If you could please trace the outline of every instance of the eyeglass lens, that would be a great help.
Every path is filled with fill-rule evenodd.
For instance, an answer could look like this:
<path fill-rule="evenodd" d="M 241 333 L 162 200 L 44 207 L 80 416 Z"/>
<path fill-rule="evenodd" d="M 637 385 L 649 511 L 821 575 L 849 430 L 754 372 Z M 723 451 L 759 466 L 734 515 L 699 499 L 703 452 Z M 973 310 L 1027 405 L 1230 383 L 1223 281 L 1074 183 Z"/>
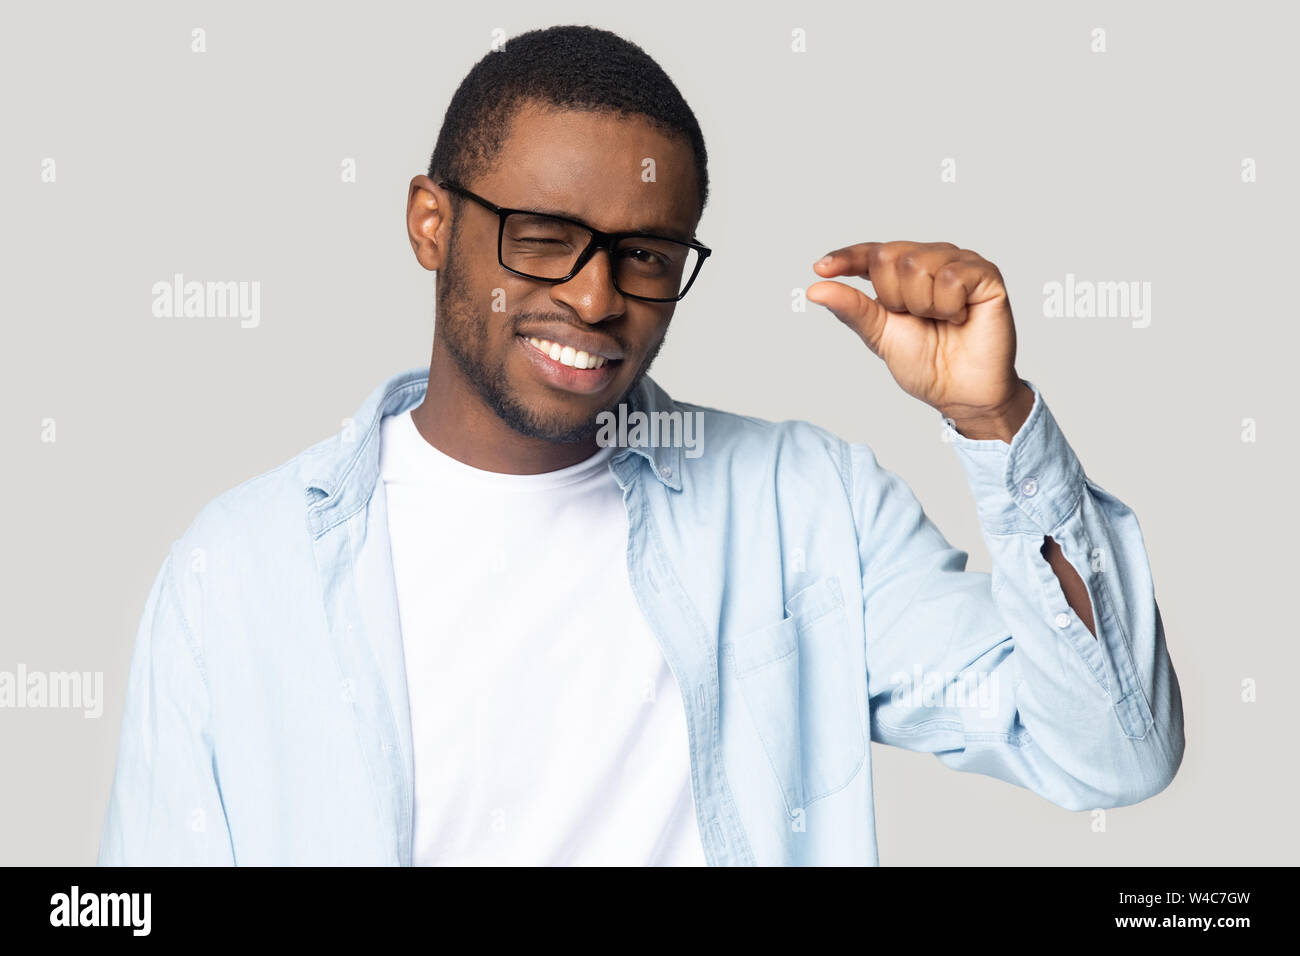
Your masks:
<path fill-rule="evenodd" d="M 562 278 L 568 274 L 591 239 L 590 231 L 579 225 L 547 216 L 528 213 L 512 213 L 506 217 L 501 238 L 502 262 L 510 269 L 538 279 L 551 280 Z M 700 253 L 689 246 L 672 240 L 643 236 L 628 236 L 615 241 L 612 257 L 616 286 L 627 294 L 652 298 L 675 298 L 694 273 Z"/>

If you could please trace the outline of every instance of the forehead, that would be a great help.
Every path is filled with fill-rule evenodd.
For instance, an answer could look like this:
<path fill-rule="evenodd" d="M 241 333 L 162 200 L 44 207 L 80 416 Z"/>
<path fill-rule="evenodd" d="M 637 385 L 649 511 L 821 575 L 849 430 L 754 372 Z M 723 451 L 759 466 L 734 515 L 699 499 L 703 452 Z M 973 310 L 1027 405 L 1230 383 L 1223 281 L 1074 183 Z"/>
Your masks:
<path fill-rule="evenodd" d="M 508 136 L 489 175 L 482 177 L 480 191 L 500 206 L 531 209 L 576 217 L 604 231 L 642 230 L 667 232 L 690 238 L 697 224 L 698 198 L 693 150 L 687 141 L 666 134 L 641 116 L 525 105 L 514 116 Z"/>

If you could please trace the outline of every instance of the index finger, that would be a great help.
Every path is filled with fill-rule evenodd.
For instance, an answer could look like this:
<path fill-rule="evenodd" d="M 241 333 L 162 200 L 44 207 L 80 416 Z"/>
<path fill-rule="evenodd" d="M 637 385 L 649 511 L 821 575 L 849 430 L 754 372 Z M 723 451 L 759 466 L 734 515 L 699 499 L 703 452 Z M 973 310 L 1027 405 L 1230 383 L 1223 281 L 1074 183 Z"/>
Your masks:
<path fill-rule="evenodd" d="M 820 275 L 828 277 L 850 275 L 865 279 L 869 277 L 869 267 L 871 259 L 878 249 L 886 244 L 879 242 L 863 242 L 833 250 L 814 263 L 814 268 Z"/>

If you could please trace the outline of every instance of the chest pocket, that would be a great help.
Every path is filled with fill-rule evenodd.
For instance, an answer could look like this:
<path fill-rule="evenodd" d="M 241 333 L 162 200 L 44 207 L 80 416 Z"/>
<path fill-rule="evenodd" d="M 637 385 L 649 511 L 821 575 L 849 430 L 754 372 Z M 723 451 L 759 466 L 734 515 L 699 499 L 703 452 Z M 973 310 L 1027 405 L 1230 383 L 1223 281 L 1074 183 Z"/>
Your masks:
<path fill-rule="evenodd" d="M 747 633 L 724 645 L 741 689 L 741 693 L 783 793 L 787 811 L 791 813 L 843 788 L 855 775 L 864 761 L 866 741 L 858 700 L 866 676 L 858 674 L 838 578 L 830 575 L 802 589 L 786 600 L 784 619 Z"/>

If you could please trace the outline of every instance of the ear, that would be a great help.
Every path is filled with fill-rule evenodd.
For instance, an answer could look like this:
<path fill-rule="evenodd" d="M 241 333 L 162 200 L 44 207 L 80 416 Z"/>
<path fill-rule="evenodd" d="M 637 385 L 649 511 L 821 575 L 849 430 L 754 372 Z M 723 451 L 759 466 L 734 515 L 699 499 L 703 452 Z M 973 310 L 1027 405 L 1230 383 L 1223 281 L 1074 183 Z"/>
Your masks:
<path fill-rule="evenodd" d="M 446 259 L 450 240 L 451 215 L 450 194 L 439 187 L 426 175 L 417 175 L 411 180 L 406 215 L 408 234 L 417 261 L 427 270 L 435 271 L 442 267 Z"/>

